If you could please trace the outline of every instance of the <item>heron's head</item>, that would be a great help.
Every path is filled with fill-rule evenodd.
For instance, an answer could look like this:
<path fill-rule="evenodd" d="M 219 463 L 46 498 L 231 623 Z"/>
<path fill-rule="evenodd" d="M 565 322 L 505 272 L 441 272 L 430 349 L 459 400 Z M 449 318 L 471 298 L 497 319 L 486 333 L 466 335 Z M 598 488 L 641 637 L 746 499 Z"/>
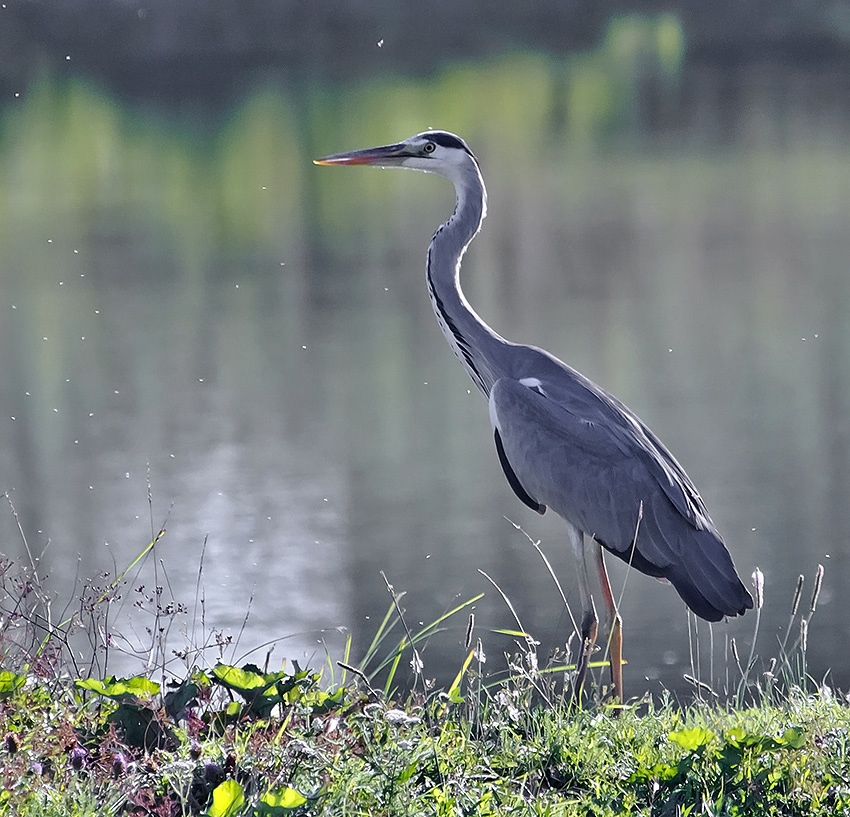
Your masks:
<path fill-rule="evenodd" d="M 396 144 L 331 155 L 313 161 L 318 165 L 369 165 L 383 167 L 399 167 L 440 174 L 456 181 L 469 172 L 478 173 L 477 160 L 463 140 L 456 135 L 443 131 L 425 131 Z"/>

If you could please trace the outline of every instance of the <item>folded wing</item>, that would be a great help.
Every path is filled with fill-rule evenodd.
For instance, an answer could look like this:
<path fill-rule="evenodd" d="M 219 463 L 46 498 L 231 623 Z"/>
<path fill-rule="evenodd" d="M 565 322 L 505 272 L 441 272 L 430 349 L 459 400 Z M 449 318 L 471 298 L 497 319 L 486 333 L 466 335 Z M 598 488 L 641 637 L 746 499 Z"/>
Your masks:
<path fill-rule="evenodd" d="M 669 579 L 688 606 L 704 619 L 713 620 L 742 613 L 753 605 L 749 593 L 741 583 L 730 556 L 697 491 L 682 468 L 653 433 L 624 405 L 559 361 L 547 360 L 542 374 L 523 380 L 500 378 L 490 391 L 490 410 L 501 463 L 516 494 L 535 510 L 548 506 L 626 562 L 648 575 Z"/>

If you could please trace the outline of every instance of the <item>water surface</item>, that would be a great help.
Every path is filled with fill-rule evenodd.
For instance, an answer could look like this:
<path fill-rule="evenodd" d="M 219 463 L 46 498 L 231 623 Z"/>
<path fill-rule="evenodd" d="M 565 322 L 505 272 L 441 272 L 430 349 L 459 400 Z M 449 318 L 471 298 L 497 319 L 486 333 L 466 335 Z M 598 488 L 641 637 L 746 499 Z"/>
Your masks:
<path fill-rule="evenodd" d="M 732 73 L 693 67 L 640 84 L 599 57 L 563 62 L 528 56 L 449 68 L 431 78 L 389 79 L 341 87 L 263 86 L 225 113 L 151 111 L 125 104 L 79 81 L 44 81 L 4 110 L 0 138 L 0 472 L 32 549 L 63 599 L 73 579 L 126 566 L 163 525 L 168 529 L 140 574 L 132 573 L 114 617 L 127 645 L 146 652 L 152 618 L 133 606 L 159 584 L 190 608 L 169 634 L 176 646 L 233 637 L 222 654 L 232 660 L 281 636 L 273 658 L 322 656 L 354 632 L 354 658 L 365 650 L 389 602 L 381 569 L 404 598 L 411 628 L 484 591 L 475 618 L 494 672 L 513 641 L 487 629 L 517 626 L 481 569 L 499 583 L 545 656 L 571 629 L 555 586 L 526 535 L 540 541 L 572 602 L 578 605 L 573 566 L 558 519 L 538 516 L 517 502 L 497 467 L 485 404 L 447 347 L 431 312 L 424 281 L 424 252 L 434 228 L 452 212 L 451 186 L 434 176 L 312 166 L 315 155 L 398 140 L 430 125 L 460 132 L 479 156 L 490 193 L 489 217 L 464 263 L 464 286 L 474 307 L 505 337 L 546 347 L 625 400 L 665 440 L 699 486 L 745 580 L 760 565 L 768 585 L 758 653 L 775 656 L 797 574 L 826 565 L 826 580 L 809 641 L 809 669 L 848 686 L 847 628 L 837 600 L 846 585 L 850 482 L 850 155 L 840 76 L 808 69 L 751 68 Z M 614 564 L 611 569 L 622 598 L 629 691 L 682 687 L 681 674 L 692 671 L 686 613 L 674 590 Z M 464 614 L 424 650 L 426 674 L 450 680 L 463 660 Z M 725 678 L 724 644 L 733 635 L 748 652 L 754 617 L 714 626 L 714 681 Z M 19 561 L 27 558 L 11 511 L 0 513 L 0 550 Z M 712 676 L 708 628 L 701 624 L 700 675 Z"/>

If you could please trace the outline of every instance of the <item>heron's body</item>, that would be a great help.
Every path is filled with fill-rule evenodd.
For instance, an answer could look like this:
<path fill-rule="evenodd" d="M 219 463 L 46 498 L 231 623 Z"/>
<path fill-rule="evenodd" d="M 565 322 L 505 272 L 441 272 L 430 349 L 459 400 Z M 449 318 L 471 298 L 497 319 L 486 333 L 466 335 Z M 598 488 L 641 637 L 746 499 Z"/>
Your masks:
<path fill-rule="evenodd" d="M 447 340 L 479 389 L 487 396 L 497 452 L 509 484 L 524 503 L 542 514 L 549 507 L 566 521 L 571 544 L 579 562 L 579 582 L 583 605 L 582 634 L 585 646 L 577 675 L 580 687 L 596 632 L 596 616 L 588 582 L 586 556 L 592 554 L 598 566 L 604 600 L 613 624 L 612 668 L 618 693 L 621 697 L 619 622 L 599 545 L 647 575 L 668 579 L 694 613 L 710 621 L 744 613 L 753 603 L 697 490 L 677 461 L 642 421 L 616 398 L 544 350 L 508 342 L 484 323 L 465 299 L 459 283 L 460 261 L 486 214 L 486 193 L 477 161 L 463 141 L 450 133 L 428 131 L 395 145 L 327 157 L 317 163 L 399 166 L 439 173 L 454 182 L 458 201 L 452 217 L 436 231 L 428 250 L 426 277 L 434 311 Z"/>

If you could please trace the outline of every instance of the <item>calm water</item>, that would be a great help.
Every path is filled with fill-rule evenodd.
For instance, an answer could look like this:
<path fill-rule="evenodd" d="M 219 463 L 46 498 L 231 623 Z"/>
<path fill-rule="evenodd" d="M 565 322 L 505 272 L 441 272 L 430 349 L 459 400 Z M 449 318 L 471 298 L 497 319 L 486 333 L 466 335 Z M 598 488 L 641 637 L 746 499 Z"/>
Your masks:
<path fill-rule="evenodd" d="M 139 575 L 134 570 L 113 615 L 125 647 L 146 650 L 152 617 L 136 608 L 138 586 L 162 585 L 191 610 L 171 628 L 172 646 L 233 635 L 223 657 L 261 659 L 275 638 L 274 661 L 338 651 L 352 630 L 354 659 L 363 653 L 390 601 L 379 570 L 401 591 L 411 627 L 483 591 L 475 619 L 495 672 L 512 640 L 487 629 L 515 626 L 503 602 L 478 569 L 494 577 L 545 652 L 569 635 L 569 622 L 544 564 L 515 523 L 542 544 L 572 601 L 578 604 L 572 565 L 558 520 L 528 512 L 512 495 L 497 466 L 485 405 L 441 338 L 425 290 L 423 264 L 428 239 L 453 206 L 449 183 L 432 176 L 312 167 L 314 155 L 397 140 L 431 125 L 461 132 L 479 155 L 490 192 L 490 214 L 463 267 L 467 295 L 483 317 L 510 339 L 543 345 L 624 399 L 663 437 L 700 487 L 745 579 L 759 565 L 768 590 L 757 652 L 769 659 L 785 626 L 796 576 L 826 565 L 825 585 L 809 639 L 809 670 L 850 686 L 848 628 L 838 600 L 847 587 L 850 516 L 850 120 L 841 77 L 825 72 L 752 68 L 735 75 L 695 69 L 643 86 L 624 78 L 603 60 L 561 63 L 520 57 L 445 71 L 433 78 L 315 89 L 261 88 L 227 113 L 206 116 L 133 110 L 81 83 L 45 81 L 3 110 L 0 141 L 0 489 L 9 491 L 29 543 L 62 602 L 74 579 L 125 567 L 163 524 L 168 530 Z M 629 692 L 682 686 L 681 673 L 691 671 L 685 610 L 672 589 L 618 566 Z M 452 676 L 463 661 L 464 613 L 423 651 L 427 675 Z M 730 635 L 748 652 L 755 618 L 714 626 L 714 676 L 725 674 L 724 641 Z M 19 561 L 26 557 L 11 510 L 0 511 L 0 550 Z M 710 675 L 708 628 L 700 627 L 701 676 Z"/>

